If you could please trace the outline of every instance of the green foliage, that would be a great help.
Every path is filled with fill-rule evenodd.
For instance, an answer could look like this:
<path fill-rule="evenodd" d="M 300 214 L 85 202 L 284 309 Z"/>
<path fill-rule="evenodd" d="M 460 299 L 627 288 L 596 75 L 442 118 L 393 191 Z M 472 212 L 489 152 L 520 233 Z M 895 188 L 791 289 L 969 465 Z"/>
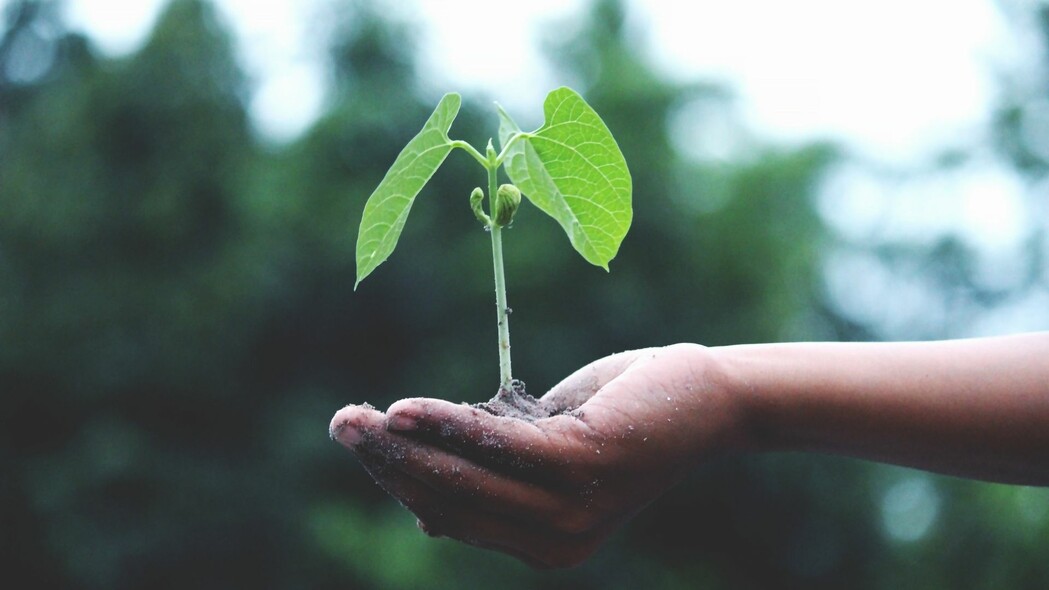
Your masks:
<path fill-rule="evenodd" d="M 624 157 L 604 122 L 579 94 L 568 88 L 560 88 L 550 93 L 544 102 L 545 124 L 528 135 L 527 140 L 510 146 L 512 139 L 522 131 L 500 107 L 500 141 L 507 154 L 506 170 L 510 178 L 538 208 L 557 220 L 568 236 L 573 247 L 589 262 L 607 270 L 629 228 L 632 217 L 631 198 L 631 178 Z"/>
<path fill-rule="evenodd" d="M 348 26 L 336 28 L 330 67 L 337 84 L 328 111 L 299 141 L 283 146 L 257 144 L 244 109 L 247 88 L 222 21 L 206 1 L 178 0 L 167 9 L 143 49 L 119 59 L 100 57 L 86 38 L 67 30 L 46 4 L 11 2 L 0 41 L 0 393 L 0 563 L 9 581 L 29 580 L 32 588 L 383 588 L 387 587 L 614 588 L 1041 588 L 1049 577 L 1049 491 L 960 481 L 840 459 L 787 455 L 713 461 L 647 509 L 588 563 L 568 572 L 535 572 L 506 557 L 426 535 L 325 432 L 330 415 L 343 403 L 369 401 L 379 407 L 411 394 L 474 402 L 490 397 L 494 367 L 478 361 L 478 343 L 487 342 L 492 289 L 485 235 L 458 199 L 477 165 L 468 158 L 447 158 L 426 187 L 441 199 L 419 199 L 399 246 L 412 254 L 371 277 L 369 287 L 354 294 L 355 240 L 346 229 L 434 105 L 416 81 L 410 41 L 421 34 L 366 4 L 342 5 Z M 622 4 L 601 1 L 582 22 L 551 29 L 559 75 L 579 83 L 631 162 L 631 185 L 645 199 L 629 223 L 633 247 L 620 249 L 612 282 L 565 246 L 563 230 L 536 207 L 520 206 L 507 242 L 507 270 L 514 287 L 515 359 L 537 394 L 590 360 L 624 349 L 686 340 L 712 344 L 855 335 L 824 301 L 818 265 L 829 235 L 811 206 L 823 173 L 840 156 L 826 145 L 771 145 L 755 137 L 753 150 L 722 161 L 695 161 L 676 152 L 669 133 L 676 109 L 698 100 L 719 116 L 734 117 L 723 88 L 675 83 L 651 67 L 623 27 Z M 898 540 L 884 523 L 893 489 L 917 478 L 938 509 L 924 537 Z M 454 125 L 462 138 L 486 137 L 491 103 L 465 96 Z M 30 36 L 54 62 L 37 77 L 12 76 L 35 62 L 15 62 L 15 36 Z M 1022 116 L 1004 129 L 1015 146 L 1031 146 Z"/>
<path fill-rule="evenodd" d="M 508 312 L 501 229 L 511 224 L 521 202 L 521 191 L 513 185 L 497 186 L 498 170 L 505 162 L 510 178 L 520 183 L 540 209 L 555 218 L 567 232 L 574 247 L 586 260 L 607 270 L 625 235 L 632 217 L 630 176 L 624 158 L 604 123 L 580 95 L 565 87 L 551 92 L 545 101 L 546 123 L 534 133 L 523 133 L 500 108 L 502 153 L 496 152 L 490 139 L 484 155 L 464 141 L 450 141 L 447 134 L 462 101 L 457 94 L 446 94 L 420 133 L 407 144 L 366 204 L 357 241 L 357 285 L 394 251 L 415 197 L 455 147 L 462 148 L 472 155 L 487 172 L 491 215 L 482 212 L 483 190 L 475 188 L 468 199 L 475 216 L 491 232 L 495 281 L 501 386 L 508 389 L 512 380 Z"/>
<path fill-rule="evenodd" d="M 449 93 L 444 96 L 420 132 L 403 149 L 379 185 L 369 198 L 363 214 L 357 242 L 357 277 L 355 287 L 392 253 L 397 243 L 414 200 L 423 187 L 441 165 L 452 149 L 452 143 L 447 134 L 460 108 L 461 100 L 459 94 Z"/>
<path fill-rule="evenodd" d="M 560 223 L 576 250 L 588 261 L 607 270 L 629 228 L 632 216 L 630 175 L 624 157 L 604 122 L 579 94 L 568 88 L 559 88 L 549 93 L 544 104 L 546 123 L 533 133 L 524 133 L 501 108 L 499 134 L 504 153 L 497 157 L 491 151 L 486 159 L 476 149 L 449 139 L 448 132 L 461 104 L 459 94 L 446 94 L 420 132 L 405 147 L 366 203 L 357 242 L 357 285 L 388 257 L 395 248 L 415 198 L 455 146 L 467 149 L 486 168 L 492 170 L 504 164 L 510 177 L 533 203 Z M 498 195 L 492 195 L 494 224 L 501 226 L 508 225 L 516 209 L 501 208 Z M 475 190 L 471 195 L 471 205 L 478 219 L 485 220 L 479 213 Z"/>

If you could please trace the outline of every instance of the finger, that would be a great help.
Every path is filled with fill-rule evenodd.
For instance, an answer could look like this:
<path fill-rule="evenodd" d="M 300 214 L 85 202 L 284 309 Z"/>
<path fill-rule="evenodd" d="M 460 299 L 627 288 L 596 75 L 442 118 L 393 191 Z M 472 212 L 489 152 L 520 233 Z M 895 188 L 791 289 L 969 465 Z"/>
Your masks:
<path fill-rule="evenodd" d="M 410 398 L 393 403 L 387 411 L 387 428 L 394 432 L 408 433 L 450 450 L 477 463 L 499 471 L 523 474 L 565 467 L 569 459 L 569 450 L 580 443 L 581 439 L 575 419 L 568 416 L 559 416 L 534 422 L 493 415 L 475 407 L 427 398 Z"/>
<path fill-rule="evenodd" d="M 465 458 L 387 430 L 383 414 L 368 407 L 350 406 L 340 411 L 332 421 L 333 436 L 360 456 L 368 454 L 370 470 L 379 470 L 391 465 L 447 496 L 463 498 L 474 502 L 483 509 L 520 518 L 552 522 L 564 515 L 566 502 L 558 495 L 537 484 L 518 479 L 514 479 L 481 466 Z"/>
<path fill-rule="evenodd" d="M 386 437 L 390 440 L 374 446 L 385 454 L 396 456 L 396 469 L 426 484 L 440 494 L 461 499 L 483 510 L 509 516 L 528 521 L 548 523 L 557 522 L 579 504 L 536 483 L 510 477 L 479 465 L 456 454 L 393 433 L 377 434 L 377 438 Z"/>
<path fill-rule="evenodd" d="M 564 379 L 541 398 L 544 405 L 551 410 L 551 415 L 577 409 L 608 383 L 617 377 L 639 357 L 645 353 L 646 349 L 623 352 L 604 357 L 581 368 Z"/>
<path fill-rule="evenodd" d="M 509 554 L 535 567 L 546 568 L 574 565 L 580 562 L 596 548 L 600 540 L 596 534 L 574 535 L 542 530 L 527 523 L 485 511 L 440 494 L 424 483 L 394 468 L 365 450 L 360 456 L 365 466 L 383 488 L 417 516 L 422 530 L 432 536 L 448 537 L 476 546 Z"/>
<path fill-rule="evenodd" d="M 329 436 L 352 450 L 367 437 L 372 437 L 376 431 L 384 431 L 385 416 L 368 404 L 361 405 L 349 405 L 338 411 L 331 420 L 329 428 Z"/>
<path fill-rule="evenodd" d="M 453 538 L 479 547 L 496 550 L 516 557 L 535 567 L 548 568 L 576 565 L 593 552 L 610 529 L 607 525 L 599 528 L 579 525 L 594 519 L 581 520 L 569 514 L 551 521 L 547 519 L 520 519 L 484 510 L 475 505 L 463 506 L 463 499 L 440 493 L 427 483 L 400 470 L 406 465 L 422 473 L 423 455 L 412 450 L 425 448 L 386 430 L 384 416 L 369 406 L 349 406 L 336 413 L 330 425 L 330 433 L 333 438 L 353 450 L 365 468 L 381 487 L 418 516 L 428 534 Z M 558 532 L 558 527 L 570 532 Z"/>
<path fill-rule="evenodd" d="M 572 535 L 538 530 L 502 517 L 482 512 L 460 505 L 451 505 L 444 508 L 441 515 L 431 522 L 424 521 L 425 531 L 433 527 L 439 535 L 455 539 L 478 547 L 495 550 L 511 555 L 538 569 L 562 568 L 577 565 L 594 552 L 607 533 L 603 531 L 578 535 Z"/>

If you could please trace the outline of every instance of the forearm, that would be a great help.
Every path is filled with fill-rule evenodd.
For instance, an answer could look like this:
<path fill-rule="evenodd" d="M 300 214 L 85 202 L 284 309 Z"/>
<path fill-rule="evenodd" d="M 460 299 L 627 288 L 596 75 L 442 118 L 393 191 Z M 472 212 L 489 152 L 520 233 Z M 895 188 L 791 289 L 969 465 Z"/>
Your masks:
<path fill-rule="evenodd" d="M 996 338 L 919 343 L 824 343 L 749 345 L 712 349 L 730 390 L 743 402 L 752 446 L 762 450 L 802 450 L 840 454 L 986 480 L 1049 486 L 1049 332 Z"/>

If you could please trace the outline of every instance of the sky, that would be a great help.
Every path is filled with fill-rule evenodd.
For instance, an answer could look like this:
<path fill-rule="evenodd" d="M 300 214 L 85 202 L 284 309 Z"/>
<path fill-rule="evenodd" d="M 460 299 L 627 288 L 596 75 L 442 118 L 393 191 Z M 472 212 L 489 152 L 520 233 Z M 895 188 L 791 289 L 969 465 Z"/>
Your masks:
<path fill-rule="evenodd" d="M 792 142 L 820 137 L 840 140 L 871 157 L 903 162 L 939 148 L 985 124 L 994 97 L 994 77 L 1026 51 L 990 0 L 882 0 L 876 3 L 851 3 L 834 0 L 796 0 L 786 3 L 757 0 L 716 1 L 636 0 L 630 3 L 628 26 L 640 37 L 652 61 L 674 78 L 721 81 L 738 91 L 744 121 L 765 136 Z M 438 90 L 482 91 L 507 106 L 536 109 L 546 91 L 562 83 L 543 63 L 537 45 L 551 24 L 563 22 L 585 8 L 581 0 L 531 0 L 527 2 L 491 2 L 487 0 L 388 1 L 389 12 L 418 24 L 423 68 Z M 273 139 L 289 139 L 304 130 L 323 107 L 325 77 L 313 30 L 327 3 L 322 0 L 217 0 L 218 5 L 239 36 L 242 60 L 258 86 L 250 108 L 260 132 Z M 134 50 L 142 41 L 164 0 L 67 0 L 67 16 L 74 26 L 86 30 L 106 53 L 116 55 Z"/>
<path fill-rule="evenodd" d="M 829 174 L 819 200 L 820 212 L 845 242 L 893 241 L 930 242 L 946 234 L 959 235 L 980 251 L 989 282 L 1004 287 L 1016 274 L 1009 267 L 1035 226 L 1025 205 L 1030 191 L 1007 166 L 986 155 L 959 169 L 900 180 L 882 172 L 920 166 L 950 148 L 986 142 L 1000 78 L 1019 72 L 1038 48 L 1037 41 L 1009 24 L 1001 10 L 1038 0 L 881 0 L 877 2 L 733 0 L 628 0 L 628 28 L 653 64 L 674 80 L 719 82 L 736 92 L 736 109 L 749 133 L 766 141 L 797 143 L 826 138 L 846 146 L 855 157 Z M 519 121 L 539 123 L 544 93 L 563 84 L 541 58 L 540 43 L 587 7 L 585 0 L 531 0 L 527 2 L 386 0 L 384 12 L 414 25 L 424 83 L 435 97 L 452 90 L 482 94 L 505 105 Z M 256 88 L 249 111 L 262 137 L 284 142 L 302 133 L 325 107 L 326 73 L 317 31 L 323 30 L 332 0 L 213 0 L 238 37 L 240 58 Z M 87 32 L 105 54 L 115 56 L 134 51 L 143 41 L 165 0 L 64 0 L 69 24 Z M 687 115 L 675 127 L 683 145 L 731 149 L 717 129 L 689 127 Z M 828 263 L 829 290 L 855 288 L 855 272 L 869 262 L 839 258 Z M 1024 321 L 1022 313 L 983 330 L 989 333 Z M 894 276 L 884 280 L 890 294 L 907 294 Z M 874 305 L 852 296 L 864 310 Z"/>

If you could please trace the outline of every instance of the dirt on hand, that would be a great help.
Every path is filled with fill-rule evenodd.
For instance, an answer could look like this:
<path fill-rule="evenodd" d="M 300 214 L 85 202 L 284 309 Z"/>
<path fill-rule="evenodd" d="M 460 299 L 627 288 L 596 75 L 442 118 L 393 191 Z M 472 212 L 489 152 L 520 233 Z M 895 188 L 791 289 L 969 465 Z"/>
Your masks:
<path fill-rule="evenodd" d="M 564 409 L 553 406 L 547 400 L 537 399 L 527 393 L 524 382 L 517 380 L 513 380 L 509 388 L 501 387 L 495 395 L 487 402 L 472 405 L 475 407 L 497 416 L 519 419 L 531 422 L 565 412 Z"/>

